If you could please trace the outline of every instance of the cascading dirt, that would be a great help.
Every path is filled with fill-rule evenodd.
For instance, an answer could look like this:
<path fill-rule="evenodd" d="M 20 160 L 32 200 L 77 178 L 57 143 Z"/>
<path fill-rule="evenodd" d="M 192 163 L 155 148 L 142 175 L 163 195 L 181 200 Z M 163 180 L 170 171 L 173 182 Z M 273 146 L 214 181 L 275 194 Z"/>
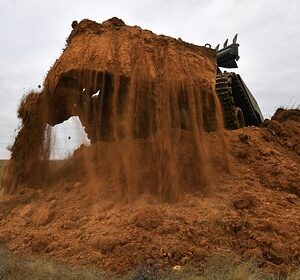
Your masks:
<path fill-rule="evenodd" d="M 47 172 L 49 162 L 51 129 L 46 125 L 45 106 L 45 101 L 40 93 L 30 92 L 22 101 L 18 110 L 18 116 L 22 121 L 20 129 L 13 145 L 11 148 L 11 158 L 3 173 L 2 186 L 6 192 L 14 192 L 21 186 L 25 184 L 29 184 L 33 187 L 37 187 L 36 184 L 39 184 L 48 177 Z"/>
<path fill-rule="evenodd" d="M 101 24 L 88 20 L 84 20 L 76 25 L 68 39 L 66 49 L 50 70 L 45 80 L 43 91 L 37 94 L 30 93 L 20 105 L 19 115 L 22 119 L 22 126 L 12 148 L 12 157 L 2 184 L 6 191 L 14 191 L 21 183 L 29 186 L 49 182 L 55 182 L 65 174 L 80 175 L 80 179 L 93 187 L 96 194 L 109 193 L 125 201 L 131 201 L 144 192 L 155 194 L 161 201 L 176 201 L 182 192 L 202 190 L 208 185 L 211 166 L 209 158 L 210 150 L 205 136 L 209 131 L 216 130 L 220 133 L 219 144 L 223 150 L 222 163 L 226 168 L 227 159 L 220 105 L 215 93 L 216 64 L 214 51 L 182 42 L 166 36 L 159 36 L 138 27 L 127 27 L 121 19 L 113 18 Z M 51 172 L 47 169 L 50 149 L 49 134 L 46 130 L 47 124 L 55 125 L 66 120 L 72 116 L 78 116 L 92 144 L 91 147 L 80 148 L 60 172 Z M 185 153 L 190 153 L 189 160 L 185 160 Z"/>

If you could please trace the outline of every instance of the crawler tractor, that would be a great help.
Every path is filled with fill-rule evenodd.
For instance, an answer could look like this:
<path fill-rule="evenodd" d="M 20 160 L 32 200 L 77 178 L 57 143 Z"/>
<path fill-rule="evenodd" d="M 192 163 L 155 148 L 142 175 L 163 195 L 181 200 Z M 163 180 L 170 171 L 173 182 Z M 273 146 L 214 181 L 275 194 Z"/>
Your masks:
<path fill-rule="evenodd" d="M 240 75 L 233 72 L 222 72 L 220 68 L 238 68 L 236 61 L 240 60 L 238 51 L 239 45 L 237 42 L 237 33 L 233 40 L 232 44 L 228 45 L 228 38 L 225 42 L 222 49 L 219 49 L 219 44 L 216 48 L 218 70 L 216 81 L 216 90 L 223 109 L 224 122 L 226 129 L 235 129 L 246 126 L 255 125 L 260 125 L 263 120 L 263 116 L 255 99 L 246 85 L 240 76 Z"/>

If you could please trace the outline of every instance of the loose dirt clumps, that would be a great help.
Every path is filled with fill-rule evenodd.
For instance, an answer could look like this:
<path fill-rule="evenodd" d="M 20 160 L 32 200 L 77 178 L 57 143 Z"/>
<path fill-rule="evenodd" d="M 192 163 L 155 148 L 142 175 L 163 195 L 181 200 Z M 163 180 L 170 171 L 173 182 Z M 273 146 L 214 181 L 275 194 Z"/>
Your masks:
<path fill-rule="evenodd" d="M 155 229 L 160 225 L 161 225 L 163 220 L 163 216 L 161 212 L 154 207 L 147 207 L 149 208 L 144 208 L 138 211 L 138 212 L 135 218 L 135 222 L 137 226 L 141 227 L 146 230 L 151 230 Z"/>
<path fill-rule="evenodd" d="M 97 250 L 100 250 L 101 252 L 106 254 L 107 253 L 111 252 L 117 244 L 117 241 L 115 239 L 108 237 L 99 237 L 95 239 L 93 243 L 93 247 Z"/>
<path fill-rule="evenodd" d="M 35 226 L 43 226 L 49 223 L 50 219 L 50 210 L 48 208 L 44 207 L 40 208 L 33 214 L 32 221 Z"/>

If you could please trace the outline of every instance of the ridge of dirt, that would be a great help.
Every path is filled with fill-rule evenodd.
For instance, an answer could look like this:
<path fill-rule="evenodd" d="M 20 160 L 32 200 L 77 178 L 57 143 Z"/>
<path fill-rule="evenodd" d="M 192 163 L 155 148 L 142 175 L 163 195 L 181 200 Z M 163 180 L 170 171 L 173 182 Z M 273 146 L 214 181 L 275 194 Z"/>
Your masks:
<path fill-rule="evenodd" d="M 271 119 L 279 121 L 279 122 L 292 121 L 300 122 L 300 110 L 298 109 L 287 109 L 289 110 L 282 108 L 278 108 L 275 113 Z"/>
<path fill-rule="evenodd" d="M 99 72 L 107 72 L 127 77 L 131 77 L 151 81 L 157 79 L 162 79 L 165 81 L 193 81 L 198 80 L 204 82 L 215 72 L 216 66 L 216 61 L 215 50 L 201 46 L 197 46 L 165 35 L 158 35 L 149 30 L 145 30 L 138 26 L 128 26 L 121 19 L 113 18 L 102 23 L 98 23 L 85 18 L 75 26 L 67 40 L 67 45 L 59 59 L 54 64 L 49 71 L 44 83 L 44 87 L 54 92 L 61 75 L 75 69 L 86 70 L 95 70 Z M 212 83 L 209 79 L 208 84 Z M 84 73 L 79 75 L 84 76 Z M 88 80 L 90 77 L 84 79 Z"/>

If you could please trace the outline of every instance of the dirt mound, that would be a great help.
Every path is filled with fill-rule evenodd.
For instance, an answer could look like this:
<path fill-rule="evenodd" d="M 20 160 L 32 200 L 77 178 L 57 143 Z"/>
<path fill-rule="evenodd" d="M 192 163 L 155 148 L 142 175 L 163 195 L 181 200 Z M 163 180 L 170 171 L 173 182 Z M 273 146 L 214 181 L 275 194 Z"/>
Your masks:
<path fill-rule="evenodd" d="M 300 109 L 289 109 L 291 110 L 278 109 L 275 113 L 271 120 L 265 120 L 262 126 L 267 128 L 271 135 L 266 135 L 266 140 L 268 137 L 275 138 L 282 145 L 286 147 L 300 156 L 299 128 L 300 120 Z"/>
<path fill-rule="evenodd" d="M 211 84 L 210 78 L 215 75 L 215 51 L 207 48 L 189 44 L 181 40 L 177 40 L 168 36 L 161 35 L 157 35 L 148 30 L 144 30 L 137 26 L 127 26 L 121 19 L 113 18 L 102 23 L 102 24 L 86 19 L 80 22 L 73 30 L 67 40 L 67 46 L 63 53 L 50 70 L 45 81 L 45 85 L 53 92 L 58 85 L 62 75 L 74 71 L 77 73 L 71 77 L 81 83 L 87 84 L 97 77 L 89 75 L 89 71 L 105 72 L 126 77 L 134 77 L 144 80 L 152 81 L 158 79 L 178 81 L 191 80 L 199 80 L 207 82 Z M 89 86 L 85 88 L 91 90 Z"/>
<path fill-rule="evenodd" d="M 230 173 L 216 167 L 211 185 L 211 192 L 204 196 L 202 192 L 183 195 L 178 203 L 166 204 L 157 202 L 157 196 L 150 193 L 143 193 L 133 204 L 126 204 L 113 200 L 107 193 L 113 185 L 109 176 L 96 183 L 104 187 L 94 186 L 95 182 L 81 182 L 83 170 L 79 168 L 81 153 L 88 152 L 88 148 L 82 148 L 60 169 L 67 177 L 49 189 L 38 190 L 26 189 L 15 195 L 2 197 L 0 205 L 2 209 L 0 235 L 11 251 L 26 254 L 38 253 L 44 256 L 52 257 L 74 265 L 92 265 L 121 274 L 142 264 L 170 270 L 174 265 L 187 265 L 196 269 L 200 269 L 210 255 L 217 253 L 244 259 L 255 259 L 260 266 L 266 269 L 285 272 L 300 265 L 300 191 L 299 187 L 300 175 L 300 155 L 291 147 L 286 145 L 286 141 L 300 141 L 300 124 L 295 122 L 292 130 L 288 130 L 289 119 L 280 123 L 285 130 L 284 134 L 275 132 L 271 123 L 276 120 L 267 121 L 268 125 L 262 128 L 252 127 L 226 132 L 226 138 L 229 144 Z M 217 133 L 210 133 L 208 137 L 211 145 L 215 144 L 218 137 Z M 193 153 L 186 153 L 185 161 L 190 161 Z M 106 142 L 100 149 L 109 153 Z M 211 156 L 210 160 L 218 162 L 217 156 Z M 77 165 L 78 174 L 70 172 Z M 99 174 L 105 169 L 98 169 Z M 144 179 L 146 187 L 148 181 Z"/>
<path fill-rule="evenodd" d="M 280 122 L 289 121 L 293 121 L 300 122 L 300 110 L 298 109 L 292 109 L 286 110 L 288 109 L 279 108 L 277 110 L 272 118 L 272 120 L 276 120 Z"/>

